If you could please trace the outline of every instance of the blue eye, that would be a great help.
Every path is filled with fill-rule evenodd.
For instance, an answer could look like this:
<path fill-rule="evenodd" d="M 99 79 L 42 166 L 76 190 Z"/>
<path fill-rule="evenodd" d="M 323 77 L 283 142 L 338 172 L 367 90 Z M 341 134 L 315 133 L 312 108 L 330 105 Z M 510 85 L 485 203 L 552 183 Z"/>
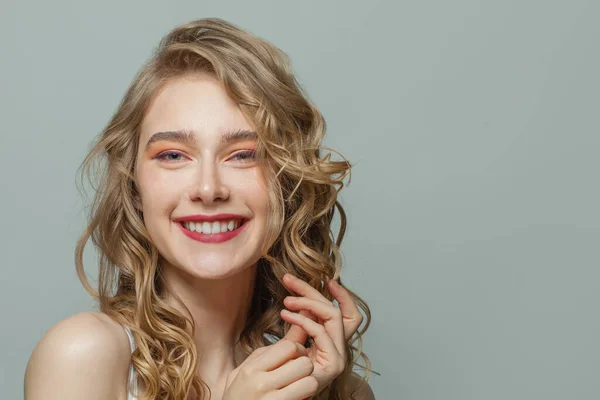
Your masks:
<path fill-rule="evenodd" d="M 244 150 L 246 151 L 241 151 L 237 153 L 236 152 L 232 158 L 241 161 L 250 161 L 255 159 L 256 157 L 256 152 L 253 150 Z"/>
<path fill-rule="evenodd" d="M 184 156 L 180 153 L 172 151 L 165 151 L 156 156 L 155 158 L 158 159 L 169 162 L 174 162 L 179 161 L 182 159 L 180 158 L 173 158 L 169 156 L 183 157 Z"/>

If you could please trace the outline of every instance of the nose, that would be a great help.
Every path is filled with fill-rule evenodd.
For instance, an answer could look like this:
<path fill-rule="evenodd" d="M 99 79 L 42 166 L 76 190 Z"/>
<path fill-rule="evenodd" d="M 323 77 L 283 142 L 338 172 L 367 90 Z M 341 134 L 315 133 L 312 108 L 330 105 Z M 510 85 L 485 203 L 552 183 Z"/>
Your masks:
<path fill-rule="evenodd" d="M 206 160 L 200 168 L 199 177 L 195 184 L 190 191 L 189 195 L 191 201 L 200 201 L 207 205 L 210 205 L 216 202 L 227 200 L 229 197 L 229 189 L 221 178 L 218 168 L 212 163 Z"/>

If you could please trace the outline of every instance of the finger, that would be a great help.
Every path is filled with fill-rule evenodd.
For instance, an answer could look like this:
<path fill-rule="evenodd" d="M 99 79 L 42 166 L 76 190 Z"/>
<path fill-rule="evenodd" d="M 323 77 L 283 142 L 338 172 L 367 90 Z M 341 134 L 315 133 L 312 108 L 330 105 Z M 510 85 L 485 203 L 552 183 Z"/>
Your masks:
<path fill-rule="evenodd" d="M 270 371 L 279 367 L 289 360 L 292 359 L 307 355 L 307 351 L 305 347 L 300 344 L 288 340 L 282 339 L 276 343 L 267 347 L 265 351 L 248 361 L 246 367 L 258 371 Z"/>
<path fill-rule="evenodd" d="M 263 353 L 269 346 L 263 346 L 254 350 L 244 361 L 244 362 L 248 362 Z"/>
<path fill-rule="evenodd" d="M 332 339 L 326 331 L 324 326 L 299 313 L 294 313 L 283 308 L 281 315 L 283 319 L 292 324 L 301 326 L 308 335 L 312 337 L 319 351 L 325 354 L 325 358 L 330 362 L 334 362 L 336 357 L 341 357 Z"/>
<path fill-rule="evenodd" d="M 300 295 L 320 301 L 326 303 L 332 303 L 324 296 L 316 289 L 306 282 L 297 277 L 296 277 L 289 273 L 286 273 L 283 278 L 283 282 L 286 286 L 288 288 Z"/>
<path fill-rule="evenodd" d="M 318 382 L 313 376 L 308 376 L 298 380 L 283 388 L 276 393 L 276 397 L 267 397 L 271 400 L 297 400 L 310 398 L 315 395 L 316 395 L 319 387 Z"/>
<path fill-rule="evenodd" d="M 331 293 L 338 303 L 341 311 L 344 330 L 346 340 L 350 339 L 363 321 L 363 317 L 358 307 L 347 290 L 337 282 L 334 280 L 329 280 L 327 284 Z"/>
<path fill-rule="evenodd" d="M 310 312 L 321 320 L 323 325 L 335 344 L 337 349 L 340 354 L 344 354 L 345 344 L 345 335 L 342 317 L 341 310 L 332 304 L 328 305 L 316 300 L 305 297 L 299 297 L 289 296 L 284 299 L 284 303 L 289 310 L 309 310 Z"/>
<path fill-rule="evenodd" d="M 292 325 L 284 337 L 287 339 L 303 345 L 305 344 L 307 339 L 308 339 L 308 335 L 301 327 L 296 325 Z M 301 310 L 300 313 L 316 321 L 316 317 L 309 312 L 310 311 Z"/>
<path fill-rule="evenodd" d="M 247 367 L 247 365 L 249 365 L 251 360 L 259 356 L 266 351 L 269 346 L 261 346 L 263 347 L 259 347 L 254 350 L 240 363 L 238 367 L 233 370 L 229 376 L 228 382 L 227 385 L 229 385 L 235 378 L 239 372 L 242 367 Z"/>
<path fill-rule="evenodd" d="M 314 365 L 311 359 L 305 355 L 290 361 L 276 369 L 267 373 L 266 378 L 268 387 L 276 389 L 280 389 L 306 376 L 311 375 L 314 369 Z"/>

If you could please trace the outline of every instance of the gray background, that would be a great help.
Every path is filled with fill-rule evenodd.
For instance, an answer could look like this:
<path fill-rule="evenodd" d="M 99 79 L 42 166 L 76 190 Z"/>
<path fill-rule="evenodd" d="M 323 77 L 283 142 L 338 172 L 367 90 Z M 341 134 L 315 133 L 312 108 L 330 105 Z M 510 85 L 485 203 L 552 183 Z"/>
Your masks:
<path fill-rule="evenodd" d="M 378 399 L 432 400 L 499 399 L 600 399 L 600 365 L 598 307 L 600 293 L 598 149 L 600 2 L 590 0 L 538 1 L 302 1 L 174 2 L 124 1 L 82 2 L 59 0 L 49 2 L 3 1 L 0 14 L 1 82 L 0 196 L 2 269 L 0 297 L 3 313 L 0 335 L 0 381 L 3 399 L 21 399 L 24 369 L 33 347 L 51 325 L 93 304 L 76 278 L 72 250 L 85 221 L 74 175 L 94 135 L 103 128 L 136 71 L 162 36 L 179 23 L 205 16 L 220 16 L 273 42 L 290 55 L 299 79 L 326 118 L 329 126 L 327 143 L 357 164 L 342 200 L 349 214 L 349 230 L 343 248 L 346 263 L 345 282 L 365 298 L 373 310 L 373 322 L 364 346 L 380 376 L 370 381 Z M 94 256 L 87 253 L 89 276 L 95 276 Z"/>

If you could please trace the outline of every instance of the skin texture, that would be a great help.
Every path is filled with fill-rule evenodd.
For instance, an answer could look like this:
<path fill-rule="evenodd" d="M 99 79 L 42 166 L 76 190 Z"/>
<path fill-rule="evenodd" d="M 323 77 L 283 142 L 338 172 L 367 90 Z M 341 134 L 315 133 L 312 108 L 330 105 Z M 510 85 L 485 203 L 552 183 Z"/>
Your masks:
<path fill-rule="evenodd" d="M 125 400 L 127 396 L 127 379 L 130 349 L 128 340 L 122 327 L 102 313 L 84 312 L 72 316 L 52 326 L 38 343 L 31 356 L 25 373 L 24 398 L 29 400 L 46 399 L 84 399 L 95 400 L 108 399 Z"/>
<path fill-rule="evenodd" d="M 363 318 L 347 292 L 339 285 L 329 283 L 328 288 L 339 304 L 339 309 L 308 284 L 288 274 L 283 283 L 297 295 L 285 299 L 286 308 L 299 313 L 282 313 L 281 318 L 294 325 L 284 339 L 299 346 L 310 334 L 316 345 L 307 351 L 289 351 L 282 356 L 276 344 L 258 349 L 250 355 L 243 354 L 234 344 L 246 323 L 245 316 L 250 305 L 262 237 L 265 233 L 268 213 L 268 191 L 259 169 L 250 155 L 257 144 L 252 140 L 223 143 L 223 133 L 242 129 L 253 131 L 253 127 L 215 79 L 204 75 L 189 75 L 168 82 L 155 96 L 142 123 L 135 174 L 145 224 L 153 242 L 161 254 L 165 279 L 171 290 L 181 297 L 192 313 L 197 329 L 194 341 L 200 356 L 197 372 L 212 390 L 212 400 L 227 399 L 234 389 L 243 391 L 255 381 L 256 367 L 248 374 L 247 364 L 267 366 L 266 360 L 288 361 L 297 368 L 295 376 L 311 378 L 306 381 L 318 392 L 339 374 L 346 358 L 344 343 L 356 330 Z M 75 315 L 51 327 L 33 351 L 25 375 L 25 398 L 29 400 L 46 399 L 126 399 L 130 347 L 124 329 L 104 314 L 88 312 Z M 192 214 L 214 215 L 220 213 L 240 214 L 248 219 L 246 228 L 237 237 L 222 243 L 204 243 L 193 240 L 183 234 L 175 219 Z M 162 140 L 146 145 L 156 132 L 186 130 L 194 139 L 194 143 Z M 372 391 L 367 387 L 362 399 L 374 399 Z M 308 358 L 312 361 L 312 368 L 306 369 Z M 171 301 L 172 307 L 181 308 L 177 302 Z"/>
<path fill-rule="evenodd" d="M 220 144 L 222 132 L 242 129 L 253 130 L 238 108 L 213 78 L 198 76 L 188 76 L 171 82 L 160 90 L 151 105 L 142 124 L 137 161 L 136 178 L 143 205 L 144 222 L 154 243 L 168 262 L 167 269 L 178 268 L 195 279 L 210 280 L 222 280 L 238 273 L 257 261 L 260 256 L 260 239 L 265 234 L 268 196 L 267 189 L 259 169 L 253 159 L 248 158 L 250 153 L 257 145 L 250 139 L 229 144 Z M 226 242 L 217 244 L 196 242 L 183 235 L 173 219 L 193 214 L 212 214 L 231 213 L 240 214 L 248 218 L 248 225 L 240 235 Z M 182 130 L 194 132 L 195 145 L 166 140 L 154 142 L 146 149 L 147 140 L 156 132 Z"/>
<path fill-rule="evenodd" d="M 315 345 L 308 350 L 308 357 L 313 360 L 314 368 L 312 375 L 316 378 L 319 385 L 318 392 L 322 391 L 329 383 L 343 372 L 347 358 L 345 343 L 355 332 L 362 322 L 363 318 L 361 313 L 349 294 L 343 287 L 333 280 L 328 281 L 327 286 L 330 292 L 339 304 L 339 309 L 318 291 L 307 283 L 290 274 L 286 274 L 283 279 L 285 286 L 301 296 L 289 296 L 284 299 L 284 303 L 287 309 L 300 311 L 296 314 L 284 309 L 281 313 L 282 318 L 293 325 L 285 337 L 290 340 L 303 344 L 309 335 L 313 337 Z"/>
<path fill-rule="evenodd" d="M 144 221 L 152 240 L 164 259 L 163 272 L 166 282 L 188 306 L 197 325 L 195 341 L 199 355 L 198 372 L 217 393 L 223 392 L 227 375 L 236 367 L 239 351 L 233 346 L 245 324 L 245 318 L 253 291 L 256 263 L 260 256 L 261 238 L 265 236 L 268 208 L 268 192 L 257 163 L 250 157 L 257 144 L 252 139 L 223 144 L 222 135 L 227 131 L 254 130 L 237 106 L 213 77 L 201 75 L 189 75 L 168 82 L 154 97 L 142 124 L 137 161 L 136 180 L 141 198 Z M 211 215 L 230 212 L 248 218 L 245 229 L 231 240 L 220 243 L 202 243 L 185 236 L 175 219 L 194 214 Z M 151 137 L 158 132 L 184 130 L 193 134 L 194 144 L 171 141 L 157 141 L 146 147 Z M 171 301 L 172 306 L 183 311 L 177 302 Z"/>
<path fill-rule="evenodd" d="M 82 312 L 61 321 L 49 329 L 36 347 L 29 361 L 25 375 L 24 398 L 28 400 L 47 399 L 51 400 L 58 399 L 123 400 L 127 400 L 127 377 L 130 358 L 129 342 L 122 327 L 103 314 L 95 312 Z M 359 395 L 358 399 L 370 400 L 376 398 L 368 385 Z M 288 355 L 290 360 L 297 360 L 301 357 L 306 358 L 306 353 L 299 351 Z M 247 358 L 248 362 L 265 352 L 266 347 L 258 349 Z M 354 374 L 353 387 L 359 383 L 360 377 Z M 232 373 L 231 380 L 236 378 Z"/>

